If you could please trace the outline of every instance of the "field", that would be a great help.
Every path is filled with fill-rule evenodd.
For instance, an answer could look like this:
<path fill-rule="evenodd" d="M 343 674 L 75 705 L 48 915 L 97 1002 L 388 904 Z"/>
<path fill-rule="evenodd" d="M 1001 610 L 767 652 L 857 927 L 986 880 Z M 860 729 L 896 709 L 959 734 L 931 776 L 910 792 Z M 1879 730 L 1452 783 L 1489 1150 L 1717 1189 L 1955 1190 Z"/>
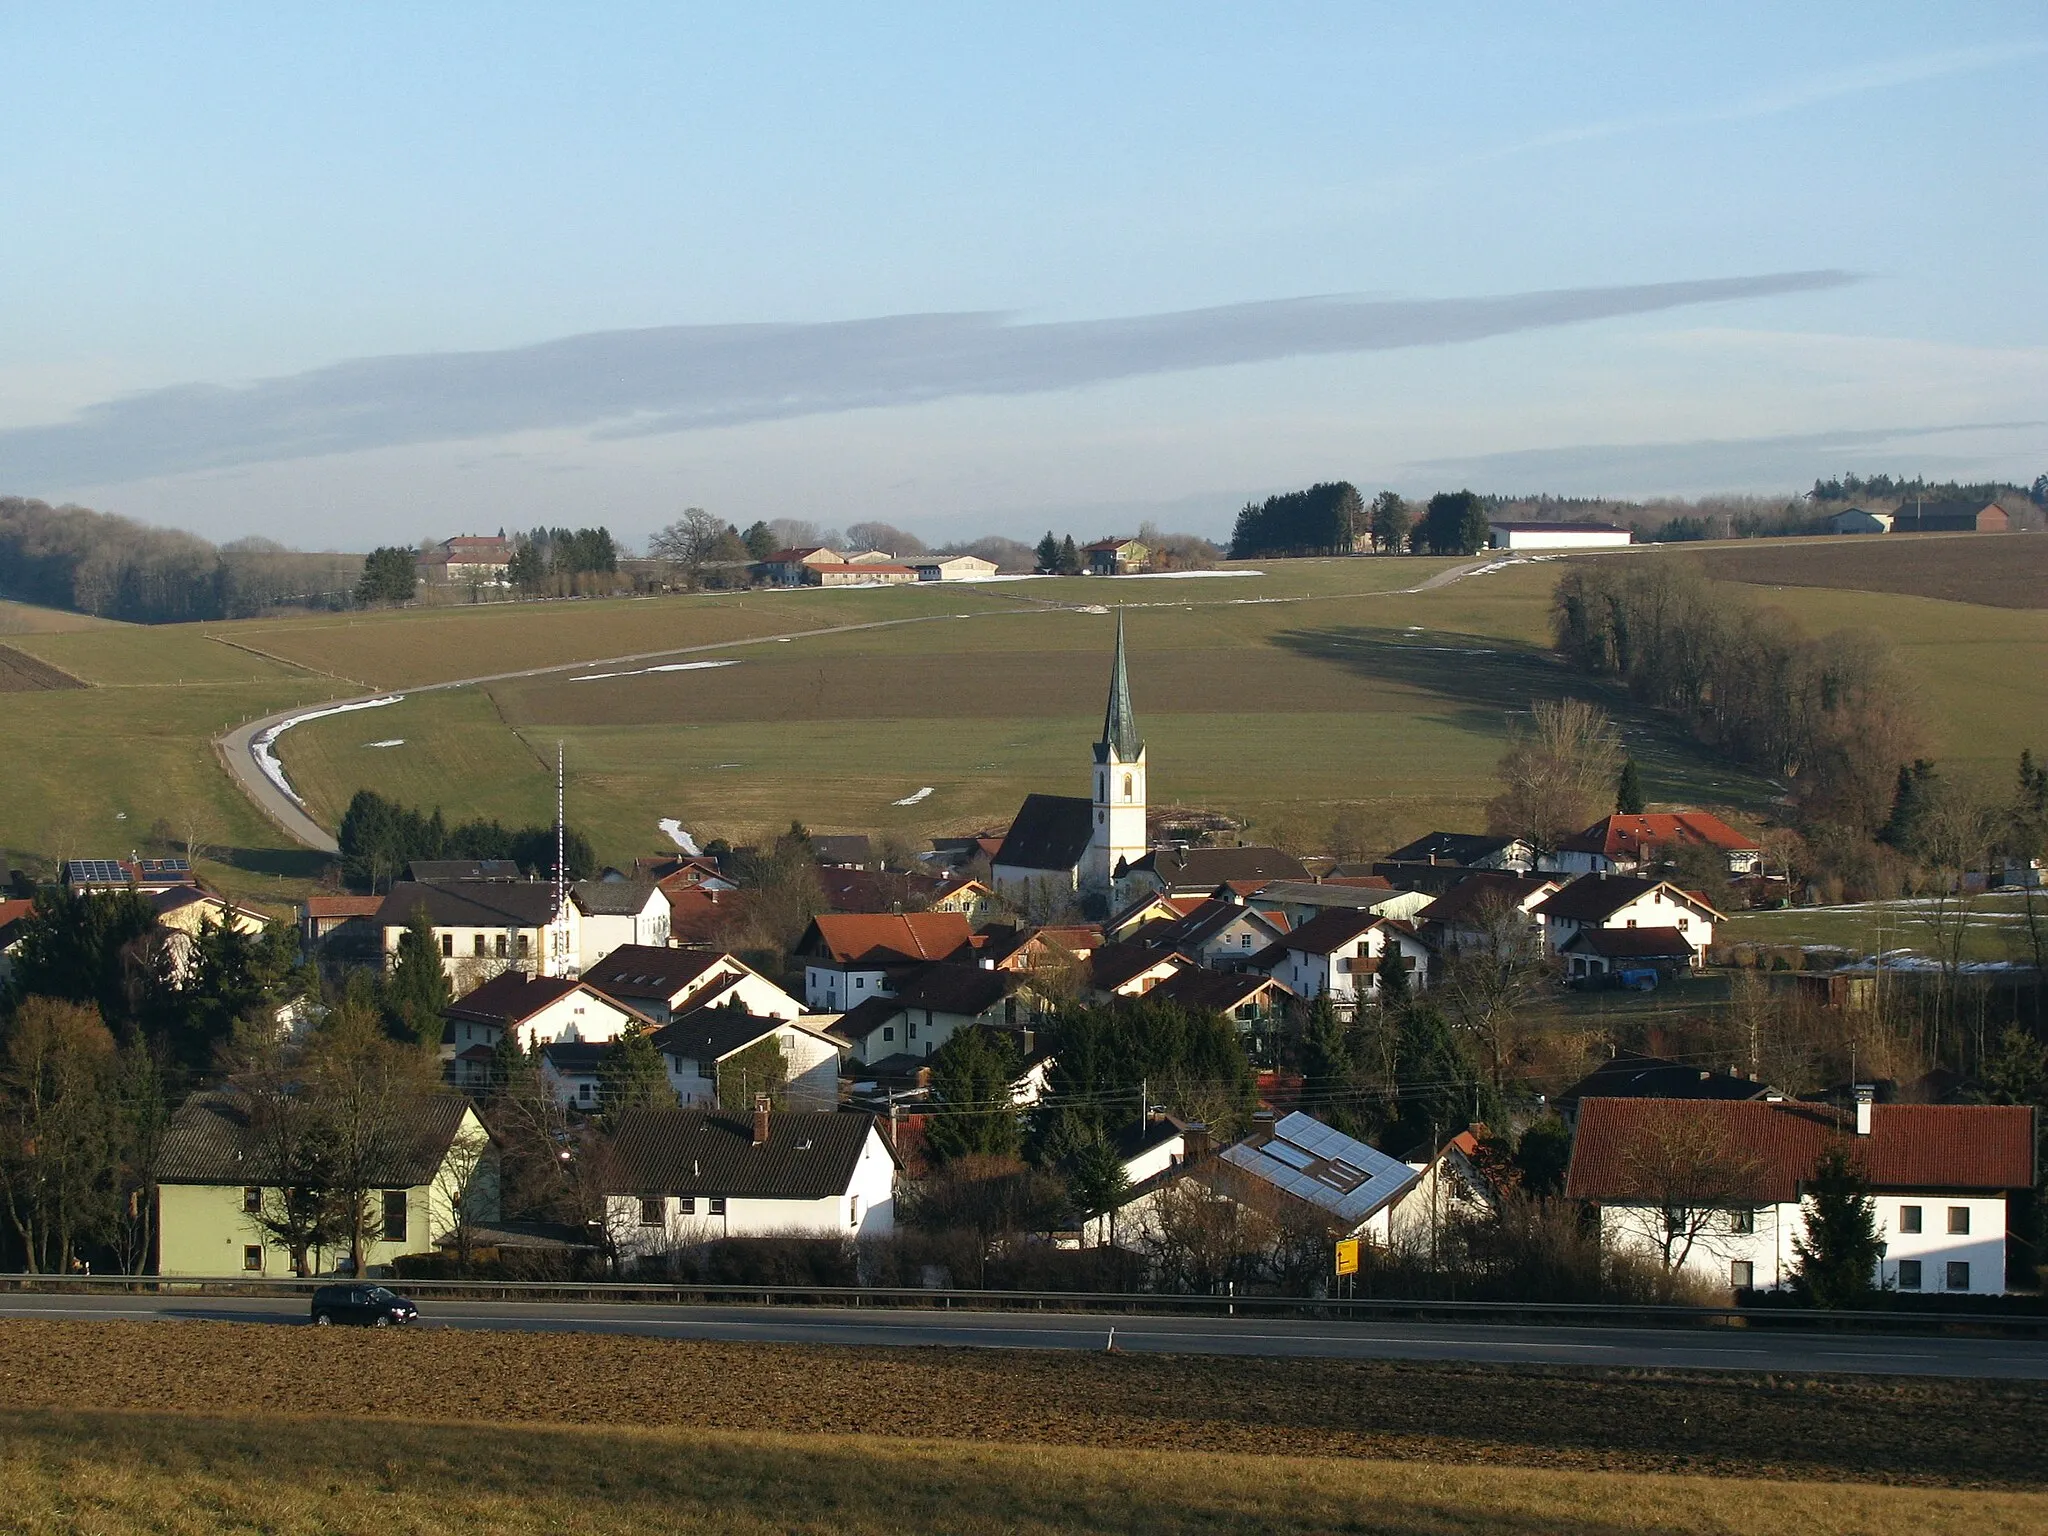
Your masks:
<path fill-rule="evenodd" d="M 814 1349 L 561 1334 L 341 1334 L 249 1325 L 9 1322 L 0 1325 L 0 1528 L 23 1531 L 403 1530 L 1069 1531 L 1672 1532 L 1756 1529 L 2020 1532 L 2048 1521 L 2048 1397 L 2037 1384 L 1653 1375 L 1550 1369 L 1004 1352 Z"/>
<path fill-rule="evenodd" d="M 18 860 L 134 846 L 153 827 L 214 849 L 207 873 L 246 899 L 288 898 L 317 868 L 240 798 L 213 759 L 210 737 L 243 718 L 374 689 L 413 690 L 397 705 L 299 726 L 279 747 L 294 782 L 329 826 L 359 786 L 467 816 L 529 822 L 551 814 L 554 742 L 566 743 L 571 814 L 612 862 L 665 846 L 656 821 L 673 816 L 701 837 L 755 838 L 799 817 L 819 831 L 896 831 L 913 838 L 1001 824 L 1030 790 L 1079 793 L 1102 706 L 1115 602 L 1127 615 L 1139 723 L 1151 749 L 1153 802 L 1233 813 L 1257 836 L 1317 848 L 1347 808 L 1381 847 L 1434 826 L 1478 826 L 1508 720 L 1534 697 L 1588 693 L 1618 715 L 1655 800 L 1708 805 L 1739 816 L 1769 814 L 1777 787 L 1714 761 L 1609 691 L 1566 675 L 1544 650 L 1555 561 L 1522 562 L 1414 592 L 1458 561 L 1283 560 L 1225 580 L 1024 581 L 971 587 L 725 594 L 292 617 L 152 629 L 17 616 L 6 644 L 92 686 L 61 693 L 10 694 L 0 765 L 16 795 L 0 799 L 0 845 Z M 1624 559 L 1695 559 L 1816 629 L 1878 627 L 1897 640 L 1927 705 L 1933 755 L 2004 781 L 2020 748 L 2048 749 L 2048 613 L 1861 587 L 1896 578 L 1936 592 L 1987 590 L 2038 546 L 2018 536 L 1912 540 L 1912 569 L 1886 540 L 1780 541 L 1640 552 Z M 697 648 L 679 659 L 731 666 L 652 672 L 663 655 Z M 634 655 L 644 660 L 534 676 L 532 670 Z M 416 691 L 477 675 L 500 679 L 477 687 Z"/>
<path fill-rule="evenodd" d="M 0 693 L 20 693 L 79 689 L 87 685 L 44 661 L 8 646 L 0 645 Z"/>
<path fill-rule="evenodd" d="M 1839 948 L 1861 956 L 1904 950 L 1930 952 L 1936 948 L 1936 921 L 1952 932 L 1958 908 L 1952 900 L 1945 913 L 1931 898 L 1911 898 L 1897 901 L 1739 913 L 1716 930 L 1717 942 Z M 2024 895 L 2001 892 L 1975 896 L 1967 904 L 1963 959 L 1970 964 L 2033 963 Z M 2034 894 L 2037 921 L 2048 931 L 2048 895 Z"/>
<path fill-rule="evenodd" d="M 1706 550 L 1700 559 L 1713 579 L 1770 586 L 1822 587 L 1893 593 L 2014 609 L 2048 609 L 2048 538 L 2039 533 L 1851 536 L 1806 540 L 1758 540 Z"/>

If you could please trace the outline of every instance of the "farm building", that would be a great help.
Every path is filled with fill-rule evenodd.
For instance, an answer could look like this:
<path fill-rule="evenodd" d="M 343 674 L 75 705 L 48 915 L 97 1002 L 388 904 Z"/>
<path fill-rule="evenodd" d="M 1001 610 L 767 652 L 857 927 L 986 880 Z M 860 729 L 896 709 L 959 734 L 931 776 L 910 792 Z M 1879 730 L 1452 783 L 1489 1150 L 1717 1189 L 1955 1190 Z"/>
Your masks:
<path fill-rule="evenodd" d="M 1831 515 L 1828 520 L 1828 531 L 1832 534 L 1880 534 L 1892 531 L 1893 518 L 1891 513 L 1873 512 L 1860 508 L 1849 508 Z"/>
<path fill-rule="evenodd" d="M 1147 566 L 1149 555 L 1148 547 L 1135 539 L 1111 537 L 1089 544 L 1081 551 L 1087 560 L 1089 573 L 1096 575 L 1118 575 L 1142 572 Z"/>
<path fill-rule="evenodd" d="M 1669 862 L 1679 849 L 1691 847 L 1713 848 L 1725 858 L 1729 876 L 1754 874 L 1761 862 L 1761 845 L 1710 813 L 1691 810 L 1673 813 L 1613 814 L 1561 843 L 1552 863 L 1556 870 L 1568 874 L 1613 872 L 1634 873 Z"/>
<path fill-rule="evenodd" d="M 509 541 L 501 536 L 461 535 L 442 541 L 435 549 L 419 557 L 415 562 L 416 576 L 423 581 L 437 583 L 505 583 L 513 554 Z"/>
<path fill-rule="evenodd" d="M 845 565 L 845 557 L 837 551 L 818 546 L 784 548 L 770 554 L 752 568 L 762 580 L 772 584 L 790 586 L 814 584 L 815 573 L 826 568 Z"/>
<path fill-rule="evenodd" d="M 1491 549 L 1509 551 L 1575 550 L 1627 546 L 1632 542 L 1632 530 L 1607 524 L 1584 523 L 1490 522 Z"/>
<path fill-rule="evenodd" d="M 993 577 L 999 572 L 996 562 L 972 555 L 922 557 L 905 563 L 912 565 L 920 581 L 960 581 L 985 580 Z"/>
<path fill-rule="evenodd" d="M 1893 516 L 1890 533 L 1971 532 L 2005 532 L 2010 530 L 2010 516 L 1998 502 L 1951 501 L 1945 502 L 1915 503 L 1900 507 Z"/>

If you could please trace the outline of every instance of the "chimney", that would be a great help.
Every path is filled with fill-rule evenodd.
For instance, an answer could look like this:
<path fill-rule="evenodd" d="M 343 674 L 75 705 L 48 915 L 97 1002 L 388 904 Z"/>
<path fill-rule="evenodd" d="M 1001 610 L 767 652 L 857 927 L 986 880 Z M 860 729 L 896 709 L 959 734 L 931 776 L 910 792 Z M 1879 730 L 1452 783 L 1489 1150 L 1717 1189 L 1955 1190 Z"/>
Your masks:
<path fill-rule="evenodd" d="M 753 1116 L 752 1144 L 757 1147 L 767 1144 L 769 1137 L 770 1101 L 768 1094 L 756 1095 Z"/>
<path fill-rule="evenodd" d="M 1184 1153 L 1184 1164 L 1191 1165 L 1204 1160 L 1210 1155 L 1210 1139 L 1206 1123 L 1192 1122 L 1183 1127 Z"/>
<path fill-rule="evenodd" d="M 1859 1137 L 1867 1137 L 1871 1134 L 1874 1098 L 1874 1086 L 1858 1084 L 1854 1089 L 1855 1101 L 1855 1134 Z"/>

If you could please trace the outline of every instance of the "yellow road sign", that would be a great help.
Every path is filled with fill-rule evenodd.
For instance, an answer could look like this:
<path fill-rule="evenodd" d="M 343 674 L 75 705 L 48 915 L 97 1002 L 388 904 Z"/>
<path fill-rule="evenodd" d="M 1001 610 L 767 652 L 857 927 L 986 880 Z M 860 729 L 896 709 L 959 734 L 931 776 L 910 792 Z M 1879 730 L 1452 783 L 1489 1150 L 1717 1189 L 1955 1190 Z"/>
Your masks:
<path fill-rule="evenodd" d="M 1335 1246 L 1335 1274 L 1340 1276 L 1355 1274 L 1359 1271 L 1359 1239 L 1346 1239 L 1338 1242 Z"/>

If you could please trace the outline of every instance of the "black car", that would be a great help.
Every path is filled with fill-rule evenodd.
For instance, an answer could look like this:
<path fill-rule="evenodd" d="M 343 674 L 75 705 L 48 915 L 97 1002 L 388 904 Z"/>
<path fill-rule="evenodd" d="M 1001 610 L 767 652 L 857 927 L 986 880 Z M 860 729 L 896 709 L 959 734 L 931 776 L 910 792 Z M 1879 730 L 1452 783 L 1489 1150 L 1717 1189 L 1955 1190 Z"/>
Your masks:
<path fill-rule="evenodd" d="M 314 1292 L 311 1302 L 311 1322 L 320 1326 L 345 1324 L 385 1327 L 417 1321 L 419 1311 L 413 1302 L 384 1287 L 370 1284 L 322 1286 Z"/>

